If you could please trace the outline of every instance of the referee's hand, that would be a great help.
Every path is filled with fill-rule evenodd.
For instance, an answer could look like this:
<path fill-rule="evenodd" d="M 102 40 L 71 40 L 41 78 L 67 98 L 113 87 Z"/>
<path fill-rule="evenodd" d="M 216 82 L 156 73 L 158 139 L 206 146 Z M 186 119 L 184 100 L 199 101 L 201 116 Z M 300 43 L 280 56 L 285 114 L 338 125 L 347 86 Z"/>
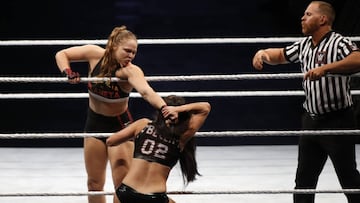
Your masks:
<path fill-rule="evenodd" d="M 323 69 L 322 67 L 317 67 L 317 68 L 310 70 L 304 74 L 304 80 L 308 79 L 311 80 L 318 80 L 326 74 L 326 73 Z"/>

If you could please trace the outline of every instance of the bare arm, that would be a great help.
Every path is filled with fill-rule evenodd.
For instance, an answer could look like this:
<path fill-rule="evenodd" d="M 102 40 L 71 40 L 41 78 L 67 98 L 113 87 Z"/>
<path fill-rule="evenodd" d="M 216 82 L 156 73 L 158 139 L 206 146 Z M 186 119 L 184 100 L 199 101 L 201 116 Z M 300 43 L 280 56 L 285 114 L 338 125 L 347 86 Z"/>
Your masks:
<path fill-rule="evenodd" d="M 328 73 L 337 74 L 352 74 L 360 71 L 360 53 L 359 51 L 355 51 L 343 59 L 339 61 L 321 66 L 316 68 L 309 71 L 304 75 L 304 79 L 307 79 L 316 80 L 325 75 Z"/>
<path fill-rule="evenodd" d="M 108 139 L 107 137 L 106 144 L 109 146 L 113 146 L 118 145 L 134 137 L 135 136 L 148 124 L 149 120 L 145 118 L 141 119 L 140 119 L 132 123 L 128 126 L 121 130 L 112 134 Z"/>
<path fill-rule="evenodd" d="M 56 63 L 60 71 L 61 72 L 62 72 L 67 68 L 71 68 L 70 64 L 71 62 L 82 61 L 88 61 L 89 63 L 96 62 L 102 57 L 104 53 L 104 49 L 102 47 L 95 45 L 83 45 L 81 46 L 76 46 L 64 49 L 61 50 L 56 53 L 55 57 Z"/>
<path fill-rule="evenodd" d="M 90 67 L 93 67 L 100 59 L 103 55 L 104 53 L 104 49 L 96 45 L 85 45 L 81 46 L 76 46 L 61 50 L 56 53 L 55 57 L 56 63 L 61 73 L 64 73 L 68 78 L 68 82 L 74 84 L 79 83 L 80 81 L 80 75 L 78 72 L 74 72 L 71 68 L 70 63 L 76 61 L 87 61 L 90 65 Z"/>
<path fill-rule="evenodd" d="M 165 101 L 158 95 L 148 83 L 146 80 L 142 70 L 137 66 L 130 63 L 125 67 L 123 69 L 123 73 L 127 76 L 127 80 L 144 99 L 151 104 L 154 108 L 159 109 L 163 106 L 166 105 Z"/>
<path fill-rule="evenodd" d="M 253 61 L 252 61 L 254 68 L 260 70 L 263 68 L 263 64 L 266 63 L 272 65 L 283 64 L 288 63 L 288 62 L 285 57 L 283 48 L 270 48 L 266 49 L 262 49 L 258 51 L 257 52 L 253 58 Z"/>
<path fill-rule="evenodd" d="M 173 108 L 177 113 L 184 112 L 189 112 L 191 113 L 191 117 L 188 130 L 184 133 L 185 137 L 190 137 L 194 135 L 198 131 L 205 121 L 211 109 L 211 105 L 207 102 L 194 102 L 196 103 L 191 103 L 179 106 L 171 106 L 165 107 L 166 109 Z"/>

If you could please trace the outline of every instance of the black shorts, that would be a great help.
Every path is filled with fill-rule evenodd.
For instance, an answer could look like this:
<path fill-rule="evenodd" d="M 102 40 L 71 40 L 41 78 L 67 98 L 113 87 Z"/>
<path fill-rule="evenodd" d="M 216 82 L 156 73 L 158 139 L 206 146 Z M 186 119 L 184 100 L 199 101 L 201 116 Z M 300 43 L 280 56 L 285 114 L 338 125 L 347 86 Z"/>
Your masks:
<path fill-rule="evenodd" d="M 169 199 L 166 193 L 159 193 L 145 194 L 137 192 L 136 190 L 122 183 L 116 190 L 116 194 L 121 203 L 168 203 Z"/>
<path fill-rule="evenodd" d="M 117 116 L 106 116 L 99 114 L 88 108 L 87 117 L 85 125 L 84 132 L 93 133 L 110 133 L 118 131 L 126 127 L 129 123 L 133 122 L 133 118 L 128 110 L 122 114 Z M 97 138 L 99 139 L 105 142 L 106 142 L 106 138 L 104 137 L 100 137 L 102 138 Z"/>

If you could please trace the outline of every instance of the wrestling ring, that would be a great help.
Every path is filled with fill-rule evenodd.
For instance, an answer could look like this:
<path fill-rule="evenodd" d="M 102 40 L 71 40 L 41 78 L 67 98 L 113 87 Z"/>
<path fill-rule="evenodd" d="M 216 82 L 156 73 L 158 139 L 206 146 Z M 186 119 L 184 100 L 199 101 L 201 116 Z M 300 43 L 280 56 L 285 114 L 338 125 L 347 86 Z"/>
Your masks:
<path fill-rule="evenodd" d="M 190 183 L 187 187 L 183 186 L 179 168 L 174 168 L 168 180 L 168 194 L 178 202 L 197 202 L 201 201 L 214 202 L 278 202 L 291 202 L 293 193 L 317 193 L 316 202 L 346 202 L 344 193 L 359 193 L 360 189 L 341 189 L 334 171 L 328 160 L 320 179 L 316 190 L 295 190 L 293 182 L 296 168 L 297 150 L 296 146 L 228 146 L 222 147 L 198 146 L 198 155 L 199 169 L 202 174 L 194 183 Z M 111 182 L 107 184 L 105 192 L 86 192 L 86 175 L 83 167 L 82 152 L 80 148 L 0 148 L 0 153 L 2 154 L 0 170 L 2 183 L 0 187 L 0 202 L 85 202 L 88 195 L 106 195 L 110 203 L 113 194 Z M 147 76 L 148 83 L 157 82 L 201 81 L 289 79 L 303 78 L 301 73 L 290 73 L 268 74 L 259 74 L 206 75 L 152 76 Z M 249 131 L 200 131 L 195 135 L 199 137 L 209 137 L 213 136 L 222 137 L 281 136 L 333 135 L 360 135 L 360 130 L 324 130 L 320 131 L 276 130 L 253 130 Z M 157 92 L 162 96 L 173 94 L 185 97 L 261 97 L 274 96 L 278 97 L 303 96 L 303 90 L 270 91 L 265 90 L 263 91 L 214 91 L 188 92 Z M 152 45 L 161 44 L 186 44 L 255 43 L 290 42 L 299 38 L 215 38 L 213 39 L 167 39 L 139 40 L 139 45 L 146 44 Z M 84 99 L 88 98 L 88 93 L 0 93 L 0 100 L 7 100 Z M 104 45 L 107 40 L 11 40 L 9 41 L 0 41 L 0 46 L 33 46 L 95 44 Z M 56 138 L 65 139 L 82 138 L 88 136 L 107 136 L 111 133 L 105 133 L 93 135 L 89 133 L 57 133 L 49 132 L 43 133 L 0 133 L 0 139 L 27 139 Z M 68 79 L 61 77 L 0 77 L 0 83 L 66 83 Z M 107 78 L 81 78 L 81 82 L 100 80 L 111 80 Z M 130 98 L 142 98 L 139 94 L 134 92 L 130 94 Z M 351 94 L 360 95 L 360 90 L 353 90 Z M 352 37 L 353 41 L 360 41 L 360 37 Z M 112 81 L 119 80 L 113 77 Z M 356 154 L 360 154 L 359 149 Z"/>

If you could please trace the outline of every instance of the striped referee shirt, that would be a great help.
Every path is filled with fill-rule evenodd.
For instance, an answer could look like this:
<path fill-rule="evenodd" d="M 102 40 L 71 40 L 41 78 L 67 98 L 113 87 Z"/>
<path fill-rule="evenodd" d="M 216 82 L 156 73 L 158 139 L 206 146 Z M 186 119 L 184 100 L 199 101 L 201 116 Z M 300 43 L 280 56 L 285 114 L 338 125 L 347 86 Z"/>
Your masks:
<path fill-rule="evenodd" d="M 349 39 L 344 37 L 338 33 L 331 31 L 325 35 L 321 41 L 317 46 L 313 46 L 311 37 L 307 37 L 300 41 L 296 42 L 291 45 L 284 48 L 285 58 L 291 63 L 300 63 L 302 72 L 305 73 L 310 70 L 320 66 L 341 60 L 347 56 L 352 52 L 359 49 Z M 318 80 L 304 80 L 302 84 L 306 96 L 303 105 L 306 111 L 312 114 L 322 114 L 346 108 L 352 106 L 353 103 L 350 91 L 350 76 L 342 75 L 333 75 L 322 77 Z"/>

